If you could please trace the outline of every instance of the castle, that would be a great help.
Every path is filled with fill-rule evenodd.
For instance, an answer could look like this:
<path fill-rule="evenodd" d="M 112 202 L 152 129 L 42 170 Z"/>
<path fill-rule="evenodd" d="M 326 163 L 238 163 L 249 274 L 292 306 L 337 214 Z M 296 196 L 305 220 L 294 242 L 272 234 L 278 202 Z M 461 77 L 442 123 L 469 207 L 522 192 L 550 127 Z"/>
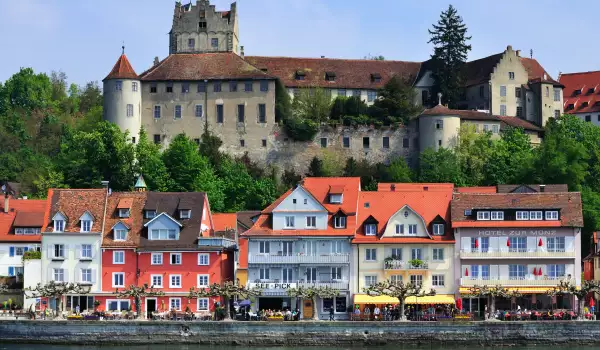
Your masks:
<path fill-rule="evenodd" d="M 206 0 L 198 0 L 195 5 L 176 2 L 169 39 L 169 56 L 160 61 L 156 59 L 153 66 L 140 74 L 135 73 L 124 52 L 104 80 L 104 118 L 128 131 L 134 144 L 142 126 L 154 142 L 166 145 L 176 135 L 183 132 L 198 143 L 206 126 L 223 140 L 222 150 L 237 157 L 247 153 L 256 162 L 303 171 L 314 156 L 328 156 L 342 161 L 349 157 L 376 162 L 386 162 L 401 156 L 414 166 L 421 151 L 427 148 L 454 147 L 460 123 L 475 123 L 478 131 L 490 131 L 495 138 L 507 126 L 520 126 L 530 135 L 532 143 L 540 143 L 542 128 L 548 119 L 563 113 L 562 85 L 551 77 L 535 59 L 523 57 L 509 45 L 504 52 L 466 63 L 465 81 L 460 110 L 451 110 L 437 103 L 437 98 L 431 96 L 433 82 L 429 62 L 381 61 L 362 59 L 301 58 L 245 56 L 243 46 L 239 46 L 237 5 L 232 3 L 229 11 L 218 11 Z M 399 76 L 411 83 L 417 93 L 415 103 L 424 107 L 424 111 L 405 126 L 376 128 L 372 126 L 346 127 L 323 126 L 311 142 L 298 142 L 288 138 L 275 117 L 275 81 L 279 78 L 293 98 L 303 88 L 321 86 L 332 99 L 338 96 L 358 96 L 370 105 L 377 99 L 377 91 L 393 76 Z"/>

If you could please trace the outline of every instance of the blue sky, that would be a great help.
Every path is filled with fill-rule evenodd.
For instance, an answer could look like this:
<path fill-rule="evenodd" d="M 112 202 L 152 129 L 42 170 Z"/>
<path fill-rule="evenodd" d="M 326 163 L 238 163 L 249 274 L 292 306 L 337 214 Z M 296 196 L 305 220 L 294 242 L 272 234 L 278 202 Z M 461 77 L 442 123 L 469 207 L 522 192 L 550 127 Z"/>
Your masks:
<path fill-rule="evenodd" d="M 63 70 L 72 82 L 80 84 L 93 80 L 102 81 L 120 54 L 123 40 L 127 55 L 138 73 L 148 68 L 155 57 L 164 58 L 168 52 L 168 32 L 171 26 L 174 0 L 78 0 L 0 0 L 0 81 L 4 81 L 21 67 L 32 67 L 37 71 Z M 426 60 L 432 51 L 427 30 L 438 18 L 441 11 L 447 8 L 449 1 L 439 0 L 238 0 L 241 45 L 245 46 L 245 55 L 267 55 L 312 57 L 361 58 L 367 55 L 383 55 L 388 59 L 418 61 Z M 508 44 L 528 55 L 530 50 L 552 76 L 556 77 L 559 71 L 566 72 L 598 70 L 600 63 L 593 37 L 600 8 L 600 1 L 585 1 L 585 7 L 566 6 L 564 1 L 552 0 L 457 0 L 452 2 L 468 26 L 473 48 L 469 58 L 474 59 L 501 52 Z M 212 0 L 219 10 L 229 9 L 230 0 Z"/>

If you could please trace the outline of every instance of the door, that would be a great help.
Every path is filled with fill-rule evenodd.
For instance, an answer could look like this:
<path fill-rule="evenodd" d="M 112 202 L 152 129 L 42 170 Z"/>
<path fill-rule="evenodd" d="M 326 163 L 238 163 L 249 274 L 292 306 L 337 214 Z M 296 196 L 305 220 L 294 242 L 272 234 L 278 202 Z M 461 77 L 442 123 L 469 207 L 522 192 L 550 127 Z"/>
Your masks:
<path fill-rule="evenodd" d="M 303 302 L 303 306 L 302 315 L 303 319 L 312 319 L 313 315 L 314 308 L 313 305 L 312 300 L 308 299 L 304 299 Z"/>
<path fill-rule="evenodd" d="M 283 256 L 292 256 L 293 254 L 293 242 L 289 241 L 289 242 L 284 241 L 283 243 L 282 241 L 282 252 Z"/>
<path fill-rule="evenodd" d="M 152 319 L 152 315 L 155 311 L 156 313 L 156 299 L 147 299 L 146 302 L 147 313 L 147 317 L 148 319 Z"/>
<path fill-rule="evenodd" d="M 306 255 L 309 256 L 316 256 L 317 254 L 317 242 L 315 241 L 308 241 L 306 244 Z"/>
<path fill-rule="evenodd" d="M 317 268 L 311 267 L 313 268 L 308 267 L 310 268 L 306 268 L 306 272 L 307 282 L 316 282 L 317 280 Z"/>

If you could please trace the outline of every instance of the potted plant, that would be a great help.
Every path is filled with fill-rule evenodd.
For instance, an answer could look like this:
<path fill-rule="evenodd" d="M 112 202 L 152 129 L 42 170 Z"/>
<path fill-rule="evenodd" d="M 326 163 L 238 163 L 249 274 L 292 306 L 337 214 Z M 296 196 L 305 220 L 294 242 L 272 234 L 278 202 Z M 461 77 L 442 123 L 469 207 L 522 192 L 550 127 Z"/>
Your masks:
<path fill-rule="evenodd" d="M 417 268 L 422 266 L 423 265 L 423 261 L 419 259 L 413 259 L 409 261 L 409 262 L 411 266 Z"/>
<path fill-rule="evenodd" d="M 3 313 L 6 313 L 8 309 L 8 303 L 9 302 L 5 301 L 3 303 Z"/>
<path fill-rule="evenodd" d="M 98 312 L 97 311 L 98 306 L 99 308 L 100 302 L 99 300 L 95 300 L 94 303 L 94 312 Z"/>
<path fill-rule="evenodd" d="M 12 314 L 13 312 L 12 308 L 13 302 L 13 301 L 10 297 L 8 300 L 9 314 Z"/>

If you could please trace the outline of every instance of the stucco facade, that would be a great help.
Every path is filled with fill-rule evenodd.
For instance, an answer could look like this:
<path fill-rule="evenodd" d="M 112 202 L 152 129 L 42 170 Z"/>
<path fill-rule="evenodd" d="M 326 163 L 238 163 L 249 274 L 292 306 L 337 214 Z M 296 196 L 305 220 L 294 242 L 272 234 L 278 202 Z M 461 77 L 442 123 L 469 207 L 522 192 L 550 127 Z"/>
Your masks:
<path fill-rule="evenodd" d="M 141 82 L 136 79 L 108 79 L 103 82 L 103 107 L 104 119 L 116 124 L 122 130 L 127 130 L 134 144 L 138 138 L 142 121 L 142 89 Z"/>

